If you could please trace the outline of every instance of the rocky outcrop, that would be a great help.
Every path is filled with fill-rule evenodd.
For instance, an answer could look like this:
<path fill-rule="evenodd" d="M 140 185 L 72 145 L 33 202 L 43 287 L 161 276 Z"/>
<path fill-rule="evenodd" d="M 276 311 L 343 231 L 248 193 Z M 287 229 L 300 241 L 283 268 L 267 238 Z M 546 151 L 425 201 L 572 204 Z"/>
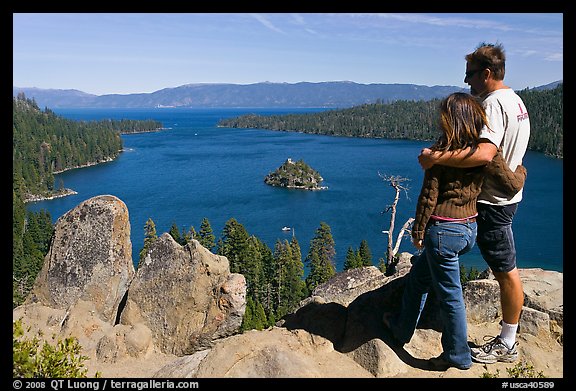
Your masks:
<path fill-rule="evenodd" d="M 520 276 L 522 280 L 525 294 L 525 306 L 548 314 L 550 320 L 556 322 L 559 326 L 563 327 L 563 273 L 545 270 L 538 268 L 533 268 L 529 269 L 519 269 Z"/>
<path fill-rule="evenodd" d="M 401 253 L 393 275 L 386 276 L 373 266 L 341 272 L 320 286 L 292 313 L 267 330 L 239 333 L 245 307 L 246 281 L 242 275 L 230 273 L 228 259 L 211 253 L 194 240 L 182 247 L 167 234 L 161 235 L 149 249 L 136 272 L 131 267 L 128 215 L 124 204 L 114 196 L 101 196 L 86 201 L 63 216 L 56 224 L 52 247 L 28 301 L 13 311 L 13 320 L 21 319 L 31 334 L 41 333 L 48 338 L 77 337 L 83 349 L 82 354 L 90 358 L 86 365 L 90 373 L 99 370 L 103 377 L 265 377 L 269 378 L 292 377 L 481 377 L 487 367 L 476 363 L 468 372 L 452 368 L 445 372 L 432 372 L 428 366 L 428 358 L 440 355 L 440 323 L 435 296 L 430 294 L 413 339 L 401 348 L 394 345 L 382 324 L 382 313 L 398 310 L 407 274 L 411 267 L 412 254 Z M 548 377 L 563 377 L 563 273 L 534 269 L 522 269 L 520 273 L 524 285 L 525 299 L 518 336 L 520 356 Z M 501 315 L 498 284 L 487 272 L 482 279 L 469 282 L 464 288 L 470 344 L 481 344 L 483 336 L 496 333 Z M 497 363 L 489 368 L 505 376 L 511 364 Z"/>
<path fill-rule="evenodd" d="M 427 359 L 441 353 L 439 320 L 437 316 L 437 300 L 430 294 L 418 327 L 410 343 L 400 348 L 394 345 L 381 321 L 383 312 L 398 310 L 406 276 L 410 269 L 411 254 L 403 253 L 397 266 L 397 274 L 386 276 L 373 267 L 354 269 L 341 273 L 315 289 L 312 296 L 303 301 L 298 309 L 268 330 L 249 332 L 216 341 L 213 347 L 174 361 L 155 372 L 154 377 L 405 377 L 480 377 L 488 369 L 477 363 L 468 371 L 453 369 L 440 373 L 429 370 Z M 520 355 L 548 377 L 563 376 L 562 345 L 557 339 L 556 329 L 545 313 L 526 306 L 521 314 Z M 465 296 L 469 314 L 470 343 L 483 344 L 483 336 L 495 333 L 498 328 L 498 310 L 494 313 L 494 301 L 499 297 L 483 286 L 497 287 L 497 282 L 491 277 L 468 283 Z M 539 291 L 539 296 L 547 296 L 548 289 L 554 297 L 561 273 L 549 272 L 550 287 Z M 522 274 L 527 300 L 533 288 L 530 281 L 541 271 L 530 269 Z M 506 363 L 497 363 L 491 369 L 506 375 Z"/>
<path fill-rule="evenodd" d="M 68 309 L 80 300 L 93 302 L 95 315 L 104 321 L 112 324 L 115 322 L 119 305 L 135 272 L 132 259 L 132 248 L 130 238 L 130 226 L 128 210 L 124 202 L 113 196 L 103 195 L 86 200 L 58 219 L 52 241 L 42 269 L 25 304 L 38 303 L 57 309 Z"/>
<path fill-rule="evenodd" d="M 166 366 L 155 373 L 154 377 L 165 378 L 173 377 L 220 378 L 224 377 L 243 378 L 291 378 L 298 377 L 302 378 L 373 377 L 370 373 L 351 358 L 336 351 L 330 341 L 320 336 L 309 333 L 303 330 L 288 330 L 284 328 L 276 327 L 261 331 L 252 330 L 223 340 L 217 341 L 212 349 L 203 351 L 196 354 L 184 357 Z"/>
<path fill-rule="evenodd" d="M 224 257 L 212 254 L 194 239 L 184 246 L 179 245 L 168 233 L 164 233 L 153 243 L 145 257 L 140 263 L 137 274 L 129 289 L 126 305 L 120 319 L 122 324 L 133 325 L 143 324 L 150 329 L 156 346 L 163 352 L 180 356 L 210 347 L 212 339 L 228 336 L 238 331 L 241 324 L 245 308 L 246 281 L 242 275 L 230 273 L 228 260 Z"/>
<path fill-rule="evenodd" d="M 26 302 L 13 310 L 13 320 L 21 319 L 31 333 L 60 338 L 75 336 L 82 346 L 84 354 L 101 363 L 117 363 L 129 358 L 146 358 L 157 353 L 179 356 L 210 347 L 212 340 L 238 333 L 245 308 L 246 283 L 243 275 L 230 273 L 228 261 L 225 257 L 214 255 L 194 240 L 182 247 L 168 234 L 163 234 L 151 247 L 135 274 L 131 253 L 129 214 L 124 203 L 114 196 L 107 195 L 91 198 L 65 214 L 56 222 L 54 237 L 43 267 Z"/>

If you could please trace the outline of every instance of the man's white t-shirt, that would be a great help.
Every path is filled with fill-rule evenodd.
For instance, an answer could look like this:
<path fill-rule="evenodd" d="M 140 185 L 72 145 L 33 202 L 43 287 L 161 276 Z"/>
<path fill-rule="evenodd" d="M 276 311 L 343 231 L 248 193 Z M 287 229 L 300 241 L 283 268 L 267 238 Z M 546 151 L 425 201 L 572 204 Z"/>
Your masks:
<path fill-rule="evenodd" d="M 482 102 L 488 118 L 489 129 L 485 127 L 480 131 L 480 138 L 487 139 L 497 147 L 501 145 L 504 159 L 513 171 L 521 164 L 527 149 L 530 133 L 530 124 L 528 112 L 522 100 L 513 89 L 507 88 L 496 90 L 487 95 Z M 486 177 L 479 196 L 477 202 L 498 205 L 506 205 L 521 202 L 523 189 L 518 192 L 515 196 L 509 199 L 504 193 L 500 191 L 498 186 L 490 177 Z"/>

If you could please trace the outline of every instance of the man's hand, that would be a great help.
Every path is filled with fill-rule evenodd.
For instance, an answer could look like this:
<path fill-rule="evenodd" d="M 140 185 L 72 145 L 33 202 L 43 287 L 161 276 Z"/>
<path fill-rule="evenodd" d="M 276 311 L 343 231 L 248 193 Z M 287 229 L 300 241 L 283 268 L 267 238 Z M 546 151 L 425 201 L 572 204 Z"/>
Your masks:
<path fill-rule="evenodd" d="M 427 148 L 423 148 L 421 151 L 419 157 L 418 155 L 418 160 L 421 166 L 424 170 L 426 170 L 432 167 L 436 162 L 436 160 L 431 149 Z"/>
<path fill-rule="evenodd" d="M 478 147 L 474 153 L 470 153 L 472 148 L 468 147 L 463 149 L 444 152 L 434 151 L 428 148 L 423 148 L 418 157 L 419 162 L 423 169 L 426 170 L 437 164 L 446 165 L 446 166 L 463 168 L 480 166 L 489 163 L 498 152 L 498 148 L 490 141 L 486 139 L 480 139 Z"/>

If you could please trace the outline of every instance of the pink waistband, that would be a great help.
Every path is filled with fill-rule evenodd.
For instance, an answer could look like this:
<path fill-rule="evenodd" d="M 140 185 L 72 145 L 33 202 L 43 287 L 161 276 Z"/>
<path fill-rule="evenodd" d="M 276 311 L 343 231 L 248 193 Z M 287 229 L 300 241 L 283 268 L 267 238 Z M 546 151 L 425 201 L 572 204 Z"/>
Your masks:
<path fill-rule="evenodd" d="M 441 216 L 431 215 L 430 218 L 435 220 L 444 221 L 467 221 L 474 218 L 479 215 L 477 214 L 464 218 L 453 218 Z"/>

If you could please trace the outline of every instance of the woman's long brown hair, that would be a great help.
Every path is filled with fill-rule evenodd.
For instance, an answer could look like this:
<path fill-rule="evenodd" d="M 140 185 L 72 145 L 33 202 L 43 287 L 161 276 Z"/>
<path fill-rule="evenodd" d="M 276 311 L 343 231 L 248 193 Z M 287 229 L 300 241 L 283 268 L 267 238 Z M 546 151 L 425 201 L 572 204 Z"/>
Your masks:
<path fill-rule="evenodd" d="M 453 93 L 444 99 L 440 105 L 440 117 L 439 124 L 442 131 L 442 135 L 430 149 L 443 152 L 471 147 L 469 154 L 470 155 L 477 149 L 479 138 L 479 134 L 484 125 L 488 125 L 487 117 L 483 108 L 476 98 L 469 94 L 465 93 Z"/>

